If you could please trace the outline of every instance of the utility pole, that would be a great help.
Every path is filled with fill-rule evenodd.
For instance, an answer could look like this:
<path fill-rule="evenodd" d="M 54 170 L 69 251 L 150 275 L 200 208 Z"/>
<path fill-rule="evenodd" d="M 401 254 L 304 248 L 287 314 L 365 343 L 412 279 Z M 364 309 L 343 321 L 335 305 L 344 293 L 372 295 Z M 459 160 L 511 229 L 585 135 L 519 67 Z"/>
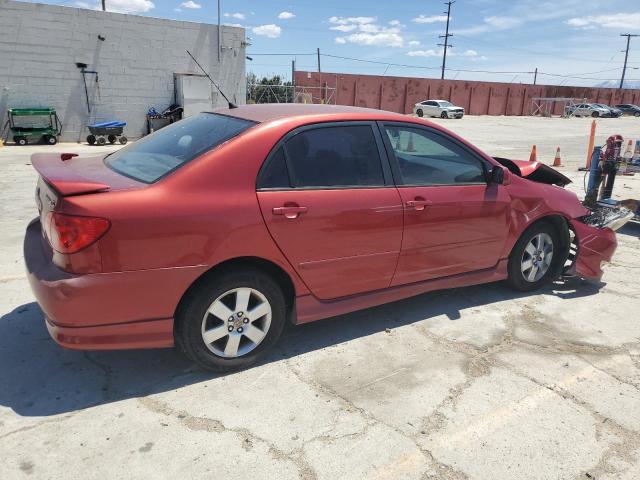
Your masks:
<path fill-rule="evenodd" d="M 101 5 L 102 3 L 102 11 L 106 11 L 106 0 L 102 0 Z"/>
<path fill-rule="evenodd" d="M 449 33 L 450 16 L 451 6 L 456 0 L 450 0 L 444 4 L 447 5 L 447 12 L 442 12 L 447 14 L 446 28 L 445 35 L 440 35 L 439 38 L 444 38 L 444 44 L 438 44 L 438 46 L 443 46 L 443 57 L 442 68 L 441 79 L 444 79 L 445 70 L 446 66 L 446 62 L 447 48 L 453 47 L 453 45 L 448 45 L 448 38 L 454 35 Z"/>
<path fill-rule="evenodd" d="M 627 42 L 625 56 L 623 69 L 619 88 L 622 89 L 623 87 L 626 70 L 630 44 L 630 38 L 632 37 L 636 37 L 640 36 L 640 35 L 634 34 L 620 34 L 620 36 L 626 36 L 627 38 Z"/>
<path fill-rule="evenodd" d="M 533 85 L 536 85 L 538 69 L 536 66 L 534 73 Z"/>
<path fill-rule="evenodd" d="M 320 50 L 321 49 L 317 48 L 317 69 L 319 74 L 321 71 L 320 54 Z"/>
<path fill-rule="evenodd" d="M 217 0 L 217 17 L 218 21 L 217 23 L 218 43 L 218 63 L 222 62 L 221 61 L 221 41 L 222 37 L 221 26 L 221 0 Z"/>
<path fill-rule="evenodd" d="M 292 59 L 291 66 L 291 89 L 292 87 L 291 96 L 291 103 L 295 103 L 295 59 Z"/>

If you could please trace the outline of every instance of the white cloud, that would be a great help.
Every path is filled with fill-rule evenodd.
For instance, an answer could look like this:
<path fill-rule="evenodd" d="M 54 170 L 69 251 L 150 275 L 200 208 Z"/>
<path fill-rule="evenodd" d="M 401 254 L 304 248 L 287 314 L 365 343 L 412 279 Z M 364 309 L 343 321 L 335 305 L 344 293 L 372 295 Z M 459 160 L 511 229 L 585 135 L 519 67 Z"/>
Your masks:
<path fill-rule="evenodd" d="M 235 23 L 224 23 L 221 25 L 225 26 L 234 27 L 243 28 L 245 27 L 241 24 Z"/>
<path fill-rule="evenodd" d="M 252 28 L 252 32 L 257 35 L 264 36 L 271 38 L 276 38 L 280 37 L 282 30 L 280 26 L 273 24 L 265 24 L 267 25 L 262 25 Z"/>
<path fill-rule="evenodd" d="M 333 30 L 344 32 L 349 32 L 354 30 L 358 28 L 358 27 L 359 26 L 351 24 L 353 25 L 336 25 L 329 28 Z"/>
<path fill-rule="evenodd" d="M 429 49 L 425 50 L 413 50 L 406 53 L 407 56 L 416 57 L 442 57 L 443 53 L 442 49 L 434 50 L 436 49 Z M 454 50 L 448 52 L 447 56 L 469 57 L 473 58 L 478 57 L 482 59 L 487 59 L 484 56 L 480 57 L 477 51 L 469 49 L 461 52 L 458 52 Z"/>
<path fill-rule="evenodd" d="M 188 0 L 188 1 L 181 3 L 180 6 L 181 7 L 189 9 L 200 9 L 202 5 L 195 2 L 192 0 Z"/>
<path fill-rule="evenodd" d="M 228 17 L 233 18 L 240 20 L 244 20 L 246 19 L 246 15 L 242 13 L 237 12 L 235 13 L 224 13 L 224 17 Z"/>
<path fill-rule="evenodd" d="M 343 37 L 336 37 L 335 42 L 339 44 L 350 43 L 366 46 L 403 47 L 403 39 L 399 34 L 390 32 L 370 33 L 363 33 L 356 33 Z"/>
<path fill-rule="evenodd" d="M 484 18 L 485 23 L 494 28 L 499 29 L 507 29 L 512 28 L 518 26 L 522 24 L 522 20 L 519 18 L 504 16 L 490 16 Z"/>
<path fill-rule="evenodd" d="M 640 12 L 633 13 L 623 13 L 596 15 L 590 16 L 570 18 L 566 23 L 572 27 L 589 29 L 598 27 L 624 29 L 631 30 L 636 30 L 640 29 Z"/>
<path fill-rule="evenodd" d="M 412 19 L 413 22 L 418 23 L 427 24 L 441 22 L 446 22 L 448 16 L 444 15 L 437 15 L 427 16 L 423 14 L 419 15 L 419 16 Z"/>
<path fill-rule="evenodd" d="M 389 26 L 384 26 L 377 23 L 377 18 L 364 16 L 354 17 L 338 17 L 334 16 L 329 18 L 330 29 L 344 33 L 353 32 L 348 35 L 336 37 L 334 40 L 336 44 L 342 45 L 348 43 L 359 45 L 368 46 L 403 47 L 404 41 L 401 32 L 404 26 L 397 20 L 393 20 L 389 22 Z"/>
<path fill-rule="evenodd" d="M 355 17 L 339 17 L 333 16 L 329 18 L 329 22 L 333 24 L 343 25 L 348 24 L 364 24 L 373 23 L 378 19 L 375 17 L 367 17 L 363 16 Z"/>
<path fill-rule="evenodd" d="M 285 20 L 294 18 L 296 16 L 294 13 L 286 11 L 282 11 L 284 12 L 279 13 L 277 18 L 280 19 Z"/>
<path fill-rule="evenodd" d="M 408 42 L 408 45 L 413 47 L 418 46 L 420 45 L 420 41 L 414 40 Z"/>
<path fill-rule="evenodd" d="M 494 31 L 504 30 L 520 26 L 524 23 L 524 18 L 507 16 L 490 16 L 483 18 L 482 24 L 460 29 L 454 29 L 454 34 L 472 35 Z"/>
<path fill-rule="evenodd" d="M 124 13 L 143 13 L 151 10 L 156 7 L 153 2 L 149 0 L 110 0 L 106 2 L 107 12 Z M 78 1 L 74 3 L 77 7 L 97 10 L 102 9 L 98 2 L 94 2 Z"/>

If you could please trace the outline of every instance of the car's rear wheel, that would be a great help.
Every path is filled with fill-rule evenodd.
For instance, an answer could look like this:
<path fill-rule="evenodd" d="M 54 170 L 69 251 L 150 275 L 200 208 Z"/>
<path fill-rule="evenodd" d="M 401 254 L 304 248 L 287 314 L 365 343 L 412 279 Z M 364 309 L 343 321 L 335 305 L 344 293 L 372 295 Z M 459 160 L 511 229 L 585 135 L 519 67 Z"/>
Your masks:
<path fill-rule="evenodd" d="M 444 119 L 448 118 L 448 115 L 446 111 L 443 111 L 440 116 L 443 120 Z"/>
<path fill-rule="evenodd" d="M 508 284 L 513 288 L 520 291 L 528 291 L 537 289 L 552 280 L 558 273 L 557 263 L 561 261 L 562 255 L 559 236 L 554 226 L 550 223 L 542 221 L 532 226 L 524 232 L 514 247 L 509 258 L 508 269 Z"/>
<path fill-rule="evenodd" d="M 640 117 L 640 112 L 635 112 L 634 115 L 636 117 Z"/>
<path fill-rule="evenodd" d="M 284 328 L 286 316 L 286 302 L 281 288 L 275 280 L 263 272 L 246 268 L 242 268 L 236 271 L 227 270 L 204 281 L 188 294 L 177 314 L 175 334 L 177 343 L 189 358 L 205 369 L 220 372 L 231 371 L 247 367 L 262 358 L 276 343 Z"/>
<path fill-rule="evenodd" d="M 598 116 L 599 118 L 599 112 L 594 112 L 596 111 L 592 112 L 591 117 L 597 118 Z"/>
<path fill-rule="evenodd" d="M 424 114 L 422 109 L 418 109 L 416 112 L 417 116 L 419 117 L 423 117 Z"/>

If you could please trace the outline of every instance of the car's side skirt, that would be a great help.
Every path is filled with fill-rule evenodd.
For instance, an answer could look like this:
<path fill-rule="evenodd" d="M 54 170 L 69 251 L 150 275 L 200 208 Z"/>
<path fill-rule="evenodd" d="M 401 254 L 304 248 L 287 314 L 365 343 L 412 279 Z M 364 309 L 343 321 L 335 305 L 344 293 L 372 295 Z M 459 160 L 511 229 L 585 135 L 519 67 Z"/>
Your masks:
<path fill-rule="evenodd" d="M 296 324 L 302 324 L 359 310 L 372 307 L 407 298 L 431 291 L 488 283 L 506 279 L 508 259 L 506 258 L 501 260 L 492 268 L 413 283 L 341 298 L 329 301 L 322 301 L 311 295 L 298 296 L 296 300 Z"/>

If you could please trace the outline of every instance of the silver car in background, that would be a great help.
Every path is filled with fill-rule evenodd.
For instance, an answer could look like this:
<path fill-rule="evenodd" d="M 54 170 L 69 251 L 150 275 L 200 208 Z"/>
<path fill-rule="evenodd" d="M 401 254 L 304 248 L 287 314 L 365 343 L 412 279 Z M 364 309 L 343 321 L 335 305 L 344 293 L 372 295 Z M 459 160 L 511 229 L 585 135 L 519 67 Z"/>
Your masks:
<path fill-rule="evenodd" d="M 584 117 L 588 116 L 596 118 L 597 117 L 606 117 L 611 116 L 610 109 L 597 104 L 583 103 L 565 107 L 565 114 L 568 116 L 575 116 Z"/>
<path fill-rule="evenodd" d="M 414 104 L 413 113 L 419 117 L 429 117 L 452 118 L 461 119 L 464 115 L 464 108 L 456 106 L 449 102 L 444 100 L 428 100 Z"/>

